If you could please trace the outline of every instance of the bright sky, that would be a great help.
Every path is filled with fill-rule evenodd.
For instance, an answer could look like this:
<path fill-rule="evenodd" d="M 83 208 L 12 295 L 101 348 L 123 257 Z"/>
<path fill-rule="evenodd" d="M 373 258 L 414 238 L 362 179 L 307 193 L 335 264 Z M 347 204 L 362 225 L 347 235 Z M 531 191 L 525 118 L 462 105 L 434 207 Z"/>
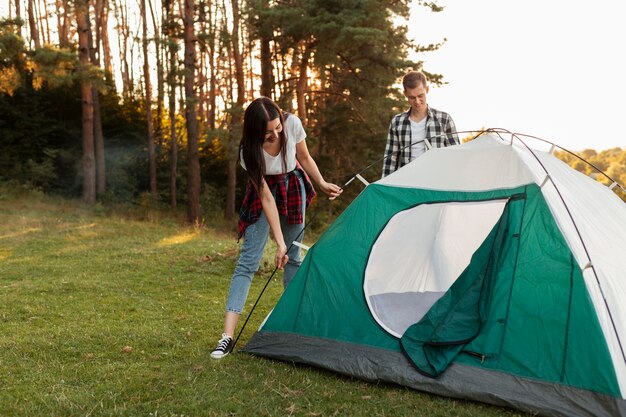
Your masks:
<path fill-rule="evenodd" d="M 438 43 L 445 37 L 449 40 L 437 51 L 418 55 L 417 59 L 424 60 L 427 71 L 443 74 L 448 84 L 429 90 L 428 103 L 451 114 L 459 131 L 496 127 L 540 137 L 573 151 L 591 148 L 602 150 L 614 147 L 626 147 L 626 130 L 622 125 L 626 117 L 626 1 L 622 0 L 486 0 L 439 0 L 438 5 L 446 7 L 442 13 L 432 13 L 426 7 L 413 6 L 408 35 L 421 44 Z M 8 2 L 0 1 L 0 16 L 6 17 Z"/>
<path fill-rule="evenodd" d="M 437 51 L 418 55 L 427 71 L 443 74 L 447 85 L 431 89 L 428 98 L 429 104 L 452 115 L 458 130 L 475 130 L 485 127 L 496 127 L 543 138 L 575 152 L 587 148 L 599 150 L 626 146 L 626 130 L 623 125 L 626 114 L 626 2 L 622 0 L 601 0 L 594 2 L 579 0 L 440 0 L 438 4 L 445 7 L 443 12 L 433 13 L 424 7 L 413 6 L 408 35 L 421 44 L 435 43 L 447 38 L 447 42 Z"/>

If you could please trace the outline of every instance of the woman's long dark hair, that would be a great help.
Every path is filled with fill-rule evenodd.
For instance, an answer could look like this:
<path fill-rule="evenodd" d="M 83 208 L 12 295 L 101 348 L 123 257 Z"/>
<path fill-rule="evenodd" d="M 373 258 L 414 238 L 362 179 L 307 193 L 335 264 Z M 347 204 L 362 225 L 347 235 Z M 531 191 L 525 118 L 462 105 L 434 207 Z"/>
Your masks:
<path fill-rule="evenodd" d="M 269 122 L 278 118 L 283 129 L 279 134 L 283 171 L 286 171 L 286 137 L 284 131 L 284 120 L 282 112 L 278 106 L 270 99 L 266 97 L 259 97 L 252 102 L 246 109 L 244 114 L 243 133 L 239 148 L 244 161 L 249 178 L 256 190 L 260 192 L 262 184 L 262 180 L 265 173 L 265 160 L 262 147 L 264 142 L 268 123 Z"/>

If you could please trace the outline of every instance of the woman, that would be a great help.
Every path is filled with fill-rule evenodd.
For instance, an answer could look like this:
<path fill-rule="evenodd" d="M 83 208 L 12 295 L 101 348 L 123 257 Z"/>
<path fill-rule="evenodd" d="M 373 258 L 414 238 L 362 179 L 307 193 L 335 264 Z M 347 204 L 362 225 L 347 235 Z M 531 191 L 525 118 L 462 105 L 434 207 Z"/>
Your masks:
<path fill-rule="evenodd" d="M 343 192 L 339 186 L 325 181 L 309 152 L 305 140 L 306 135 L 301 122 L 295 115 L 283 113 L 273 101 L 265 97 L 259 97 L 248 106 L 244 114 L 243 136 L 240 145 L 241 164 L 248 174 L 248 186 L 240 212 L 239 233 L 244 239 L 238 262 L 232 278 L 226 308 L 223 334 L 211 356 L 218 360 L 232 351 L 234 332 L 254 274 L 258 269 L 270 228 L 278 246 L 275 257 L 276 268 L 284 269 L 283 283 L 286 287 L 295 274 L 300 264 L 300 248 L 294 244 L 288 251 L 287 247 L 295 240 L 301 243 L 305 210 L 315 193 L 308 177 L 312 178 L 322 191 L 333 199 Z"/>

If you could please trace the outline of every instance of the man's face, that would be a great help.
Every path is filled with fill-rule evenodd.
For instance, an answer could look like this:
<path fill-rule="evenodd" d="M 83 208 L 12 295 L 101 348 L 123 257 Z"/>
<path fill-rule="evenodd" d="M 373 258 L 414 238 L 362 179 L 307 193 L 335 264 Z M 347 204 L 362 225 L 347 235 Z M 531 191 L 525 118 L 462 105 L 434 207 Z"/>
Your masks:
<path fill-rule="evenodd" d="M 424 86 L 421 82 L 414 88 L 405 89 L 404 93 L 412 109 L 412 112 L 421 113 L 426 111 L 427 100 L 426 99 L 428 91 L 428 86 Z"/>

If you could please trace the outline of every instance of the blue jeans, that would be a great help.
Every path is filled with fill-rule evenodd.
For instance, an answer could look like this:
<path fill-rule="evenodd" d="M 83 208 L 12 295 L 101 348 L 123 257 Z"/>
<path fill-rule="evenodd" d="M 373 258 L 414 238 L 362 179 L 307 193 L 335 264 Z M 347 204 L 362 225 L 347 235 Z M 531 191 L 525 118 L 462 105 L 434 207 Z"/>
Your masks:
<path fill-rule="evenodd" d="M 241 314 L 254 274 L 258 271 L 260 262 L 268 239 L 270 228 L 264 213 L 262 213 L 258 220 L 246 228 L 238 262 L 232 278 L 225 311 Z M 284 288 L 286 287 L 296 273 L 301 263 L 300 247 L 292 244 L 294 240 L 302 243 L 304 224 L 304 216 L 306 205 L 306 198 L 303 180 L 297 173 L 302 193 L 302 206 L 303 220 L 302 224 L 288 224 L 286 216 L 280 216 L 280 222 L 283 235 L 288 251 L 289 261 L 284 268 L 283 279 Z"/>

